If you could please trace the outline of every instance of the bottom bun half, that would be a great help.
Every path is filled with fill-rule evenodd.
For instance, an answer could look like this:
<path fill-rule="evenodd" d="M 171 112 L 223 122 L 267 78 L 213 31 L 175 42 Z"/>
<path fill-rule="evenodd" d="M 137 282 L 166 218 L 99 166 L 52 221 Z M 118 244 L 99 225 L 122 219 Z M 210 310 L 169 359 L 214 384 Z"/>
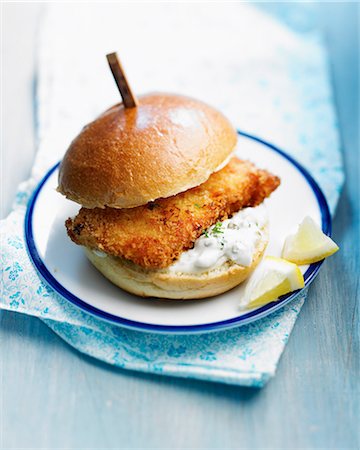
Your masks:
<path fill-rule="evenodd" d="M 253 271 L 259 263 L 265 251 L 268 241 L 267 229 L 264 229 L 262 235 L 257 244 L 251 265 L 247 267 L 228 261 L 220 266 L 207 272 L 197 273 L 174 273 L 167 270 L 146 270 L 126 260 L 108 255 L 106 257 L 98 255 L 85 246 L 85 252 L 88 258 L 97 269 L 114 284 L 128 292 L 143 297 L 154 297 L 166 299 L 198 299 L 215 296 L 231 289 L 243 282 Z"/>

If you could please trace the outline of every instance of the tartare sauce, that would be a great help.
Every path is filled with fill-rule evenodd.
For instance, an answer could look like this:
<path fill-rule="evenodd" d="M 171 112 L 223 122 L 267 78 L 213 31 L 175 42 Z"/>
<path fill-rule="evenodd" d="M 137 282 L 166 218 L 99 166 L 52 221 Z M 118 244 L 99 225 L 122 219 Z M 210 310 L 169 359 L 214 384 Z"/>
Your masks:
<path fill-rule="evenodd" d="M 168 268 L 169 271 L 179 273 L 197 273 L 206 272 L 222 265 L 227 261 L 232 261 L 242 266 L 247 267 L 251 265 L 256 247 L 263 234 L 263 229 L 267 222 L 266 207 L 263 204 L 256 207 L 246 208 L 233 215 L 233 217 L 218 223 L 210 227 L 196 240 L 193 248 L 184 252 L 176 262 Z"/>

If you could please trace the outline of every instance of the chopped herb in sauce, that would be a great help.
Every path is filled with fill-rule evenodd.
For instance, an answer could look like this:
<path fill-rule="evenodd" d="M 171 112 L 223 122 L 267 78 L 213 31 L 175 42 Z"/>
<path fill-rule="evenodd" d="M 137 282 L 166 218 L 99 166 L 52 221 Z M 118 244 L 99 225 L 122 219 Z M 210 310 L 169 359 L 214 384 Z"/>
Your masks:
<path fill-rule="evenodd" d="M 202 235 L 204 235 L 207 239 L 209 236 L 208 230 L 204 230 L 202 233 Z"/>
<path fill-rule="evenodd" d="M 214 226 L 212 230 L 211 231 L 212 234 L 216 236 L 220 234 L 223 234 L 224 232 L 224 230 L 222 228 L 222 224 L 221 222 L 217 222 Z"/>
<path fill-rule="evenodd" d="M 207 238 L 211 237 L 210 236 L 210 234 L 214 236 L 214 237 L 218 237 L 218 236 L 223 234 L 224 232 L 223 227 L 222 229 L 222 224 L 221 222 L 217 222 L 210 231 L 209 229 L 203 231 L 202 234 L 203 235 Z"/>

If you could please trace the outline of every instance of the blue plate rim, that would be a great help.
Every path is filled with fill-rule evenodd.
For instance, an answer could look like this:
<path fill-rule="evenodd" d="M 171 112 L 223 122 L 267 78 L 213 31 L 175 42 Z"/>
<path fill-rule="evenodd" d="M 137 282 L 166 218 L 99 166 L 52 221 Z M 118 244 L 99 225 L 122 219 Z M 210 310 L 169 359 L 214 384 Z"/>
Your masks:
<path fill-rule="evenodd" d="M 62 297 L 81 309 L 101 319 L 123 327 L 150 332 L 179 334 L 196 333 L 204 333 L 212 331 L 217 331 L 247 324 L 265 317 L 283 307 L 291 301 L 314 280 L 323 262 L 323 260 L 310 265 L 304 275 L 305 287 L 290 294 L 282 296 L 278 301 L 270 303 L 241 316 L 221 321 L 194 325 L 158 325 L 135 321 L 123 318 L 101 310 L 87 303 L 70 292 L 57 281 L 49 271 L 39 255 L 34 241 L 32 221 L 33 213 L 37 198 L 47 180 L 59 166 L 59 162 L 50 169 L 42 179 L 29 200 L 25 217 L 25 238 L 27 249 L 30 259 L 44 281 L 56 292 Z M 306 169 L 292 157 L 276 146 L 256 136 L 237 130 L 239 135 L 259 143 L 278 153 L 292 164 L 304 177 L 312 189 L 318 202 L 319 208 L 321 213 L 322 229 L 325 234 L 331 237 L 331 216 L 327 201 L 321 189 L 314 179 Z"/>

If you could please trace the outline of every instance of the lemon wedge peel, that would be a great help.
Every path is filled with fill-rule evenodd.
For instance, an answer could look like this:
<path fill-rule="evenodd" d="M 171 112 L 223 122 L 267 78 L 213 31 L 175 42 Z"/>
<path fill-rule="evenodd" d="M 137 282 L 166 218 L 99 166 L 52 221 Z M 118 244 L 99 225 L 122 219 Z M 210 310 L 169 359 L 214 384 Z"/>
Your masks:
<path fill-rule="evenodd" d="M 262 306 L 268 303 L 276 300 L 281 296 L 305 287 L 303 275 L 297 265 L 284 259 L 271 256 L 266 256 L 259 267 L 253 274 L 246 287 L 245 292 L 240 307 L 246 309 L 251 309 Z"/>
<path fill-rule="evenodd" d="M 311 264 L 322 260 L 338 251 L 340 249 L 333 240 L 323 232 L 319 226 L 311 217 L 307 216 L 299 226 L 297 232 L 293 235 L 288 236 L 285 241 L 282 252 L 282 257 L 287 260 L 300 265 Z"/>
<path fill-rule="evenodd" d="M 296 233 L 287 237 L 284 244 L 282 252 L 282 258 L 271 256 L 265 256 L 262 262 L 254 272 L 248 281 L 240 306 L 243 309 L 251 309 L 263 306 L 276 300 L 283 295 L 302 289 L 305 285 L 304 279 L 301 271 L 298 265 L 302 265 L 311 264 L 322 260 L 338 251 L 339 248 L 333 240 L 323 232 L 317 223 L 308 215 L 300 224 Z"/>

